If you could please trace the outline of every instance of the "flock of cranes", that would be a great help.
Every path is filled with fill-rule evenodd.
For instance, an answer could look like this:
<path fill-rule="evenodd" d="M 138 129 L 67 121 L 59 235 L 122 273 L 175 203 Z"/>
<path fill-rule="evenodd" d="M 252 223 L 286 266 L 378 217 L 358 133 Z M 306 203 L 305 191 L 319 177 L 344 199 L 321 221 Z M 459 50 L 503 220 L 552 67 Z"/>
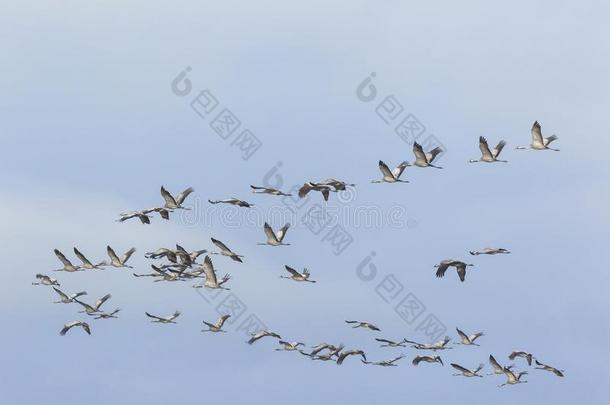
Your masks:
<path fill-rule="evenodd" d="M 219 289 L 227 290 L 231 277 L 228 273 L 219 277 L 210 256 L 217 255 L 241 264 L 245 258 L 219 239 L 210 238 L 216 252 L 205 249 L 189 251 L 177 244 L 174 248 L 162 247 L 143 256 L 150 260 L 162 260 L 166 262 L 151 264 L 151 273 L 132 273 L 134 277 L 150 277 L 155 282 L 177 282 L 192 281 L 194 288 Z M 279 334 L 270 330 L 259 330 L 252 334 L 247 343 L 252 345 L 262 339 L 277 339 L 279 346 L 274 350 L 298 353 L 313 360 L 334 362 L 340 366 L 350 357 L 359 357 L 363 364 L 384 367 L 396 367 L 407 355 L 403 353 L 386 360 L 370 361 L 363 349 L 347 349 L 341 344 L 320 343 L 307 350 L 304 342 L 283 340 Z M 37 274 L 33 285 L 50 286 L 58 297 L 57 304 L 75 304 L 83 309 L 79 311 L 95 320 L 117 318 L 120 308 L 107 312 L 102 308 L 111 298 L 111 294 L 106 294 L 92 303 L 85 302 L 86 291 L 68 293 L 62 290 L 59 281 L 46 274 Z M 128 262 L 137 249 L 131 248 L 120 256 L 108 245 L 106 251 L 109 259 L 97 262 L 90 260 L 74 246 L 73 251 L 80 264 L 75 264 L 56 248 L 54 253 L 63 266 L 55 271 L 64 272 L 92 271 L 111 267 L 132 269 Z M 411 362 L 414 367 L 423 363 L 446 365 L 438 352 L 452 349 L 449 335 L 436 342 L 416 342 L 408 339 L 394 340 L 376 337 L 375 341 L 385 348 L 409 348 L 433 353 L 415 355 Z M 189 210 L 182 204 L 194 190 L 191 186 L 175 196 L 162 186 L 160 192 L 164 202 L 162 206 L 122 213 L 117 221 L 122 222 L 137 218 L 144 224 L 150 225 L 152 214 L 157 213 L 162 219 L 169 220 L 170 214 L 177 210 Z M 408 166 L 443 168 L 433 163 L 442 150 L 438 147 L 426 152 L 419 143 L 413 143 L 414 163 L 403 161 L 392 170 L 380 159 L 379 166 L 383 178 L 372 183 L 409 183 L 401 178 Z M 332 178 L 318 182 L 306 181 L 298 191 L 300 199 L 313 191 L 321 193 L 324 200 L 328 201 L 331 193 L 345 190 L 356 185 Z M 491 354 L 488 360 L 493 372 L 486 375 L 503 375 L 507 381 L 500 386 L 527 383 L 522 378 L 528 371 L 514 371 L 515 365 L 502 365 Z M 266 240 L 256 244 L 274 247 L 291 245 L 284 242 L 290 226 L 288 222 L 276 231 L 271 225 L 265 222 L 263 228 Z M 485 137 L 479 137 L 481 158 L 468 160 L 472 163 L 479 162 L 491 163 L 507 161 L 498 159 L 507 142 L 501 140 L 492 151 Z M 461 282 L 465 281 L 467 268 L 475 265 L 460 260 L 446 259 L 435 265 L 437 278 L 443 278 L 449 268 L 454 268 Z M 528 366 L 564 377 L 563 371 L 538 361 L 532 354 L 524 351 L 514 351 L 507 356 L 509 360 L 524 359 Z M 519 147 L 515 149 L 554 150 L 548 146 L 558 138 L 554 135 L 544 138 L 539 123 L 535 122 L 532 127 L 532 143 L 527 147 Z M 307 268 L 299 271 L 288 265 L 284 265 L 287 274 L 278 277 L 302 283 L 314 283 Z M 456 363 L 449 363 L 455 371 L 454 376 L 482 378 L 483 363 L 473 368 L 468 368 Z M 453 345 L 478 346 L 483 332 L 468 334 L 456 327 L 459 340 Z M 202 321 L 206 328 L 201 332 L 218 333 L 227 333 L 223 328 L 231 314 L 224 314 L 214 322 Z M 181 312 L 177 310 L 171 315 L 144 314 L 154 323 L 176 324 Z M 80 328 L 90 336 L 92 329 L 88 322 L 75 320 L 66 323 L 60 331 L 60 335 L 65 335 L 74 328 Z M 292 195 L 274 188 L 251 185 L 252 193 L 274 196 L 288 196 Z M 345 320 L 354 329 L 365 329 L 372 333 L 378 333 L 382 330 L 373 323 L 356 320 Z M 208 200 L 210 204 L 229 204 L 244 208 L 252 208 L 253 204 L 237 198 Z M 495 247 L 468 252 L 473 256 L 510 254 L 510 250 Z"/>

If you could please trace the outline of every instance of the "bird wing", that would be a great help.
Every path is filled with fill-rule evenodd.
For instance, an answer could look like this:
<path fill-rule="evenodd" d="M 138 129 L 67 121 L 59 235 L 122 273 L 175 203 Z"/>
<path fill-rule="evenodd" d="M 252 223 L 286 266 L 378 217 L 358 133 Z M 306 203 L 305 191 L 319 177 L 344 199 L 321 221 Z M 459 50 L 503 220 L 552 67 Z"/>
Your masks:
<path fill-rule="evenodd" d="M 458 334 L 462 340 L 469 341 L 469 337 L 462 331 L 460 329 L 456 328 L 456 330 Z"/>
<path fill-rule="evenodd" d="M 121 259 L 121 263 L 123 263 L 123 264 L 127 262 L 131 256 L 136 250 L 136 249 L 132 247 L 132 248 L 127 251 L 123 256 Z"/>
<path fill-rule="evenodd" d="M 209 281 L 214 284 L 217 284 L 217 280 L 213 265 L 211 258 L 207 255 L 206 254 L 202 268 L 204 272 L 206 277 L 206 281 Z"/>
<path fill-rule="evenodd" d="M 541 127 L 537 120 L 535 121 L 531 129 L 532 139 L 532 144 L 535 145 L 540 146 L 544 146 L 544 143 L 541 131 Z"/>
<path fill-rule="evenodd" d="M 494 158 L 498 158 L 498 157 L 505 146 L 506 144 L 507 143 L 503 140 L 501 140 L 497 145 L 493 151 L 493 156 Z"/>
<path fill-rule="evenodd" d="M 328 201 L 330 193 L 330 189 L 329 188 L 325 188 L 321 190 L 321 192 L 325 201 Z"/>
<path fill-rule="evenodd" d="M 189 187 L 179 194 L 175 200 L 178 205 L 181 205 L 188 195 L 190 195 L 195 190 L 191 187 Z"/>
<path fill-rule="evenodd" d="M 473 342 L 478 338 L 484 335 L 484 333 L 482 332 L 478 332 L 474 334 L 469 336 L 469 339 Z"/>
<path fill-rule="evenodd" d="M 500 371 L 504 371 L 503 368 L 496 360 L 492 355 L 489 356 L 489 361 L 490 365 L 494 368 L 494 370 Z"/>
<path fill-rule="evenodd" d="M 106 295 L 96 301 L 94 308 L 94 309 L 98 310 L 104 302 L 111 298 L 111 294 L 106 294 Z"/>
<path fill-rule="evenodd" d="M 488 143 L 485 137 L 481 136 L 480 135 L 479 142 L 479 147 L 482 154 L 483 158 L 492 159 L 494 157 L 489 148 Z"/>
<path fill-rule="evenodd" d="M 460 264 L 456 264 L 456 269 L 459 277 L 462 282 L 466 281 L 465 280 L 466 272 L 466 268 L 465 264 L 461 263 Z"/>
<path fill-rule="evenodd" d="M 263 337 L 268 335 L 268 332 L 263 330 L 262 330 L 251 335 L 251 337 L 248 341 L 248 344 L 252 344 Z"/>
<path fill-rule="evenodd" d="M 280 228 L 276 234 L 276 237 L 279 242 L 282 242 L 290 226 L 290 223 L 286 223 L 281 229 Z"/>
<path fill-rule="evenodd" d="M 352 324 L 359 324 L 362 322 L 358 321 L 350 320 L 345 320 L 345 323 Z"/>
<path fill-rule="evenodd" d="M 53 291 L 54 290 L 59 294 L 61 298 L 66 300 L 70 300 L 70 297 L 69 297 L 64 293 L 62 291 L 55 287 L 53 287 Z"/>
<path fill-rule="evenodd" d="M 166 203 L 166 205 L 172 206 L 176 206 L 178 205 L 176 201 L 172 195 L 162 186 L 161 185 L 160 193 L 161 191 L 161 196 L 162 196 Z"/>
<path fill-rule="evenodd" d="M 85 322 L 81 322 L 80 325 L 83 329 L 88 335 L 91 335 L 91 330 L 89 324 Z"/>
<path fill-rule="evenodd" d="M 304 183 L 302 187 L 298 190 L 298 195 L 300 198 L 304 198 L 312 189 L 313 188 L 310 182 L 306 182 L 308 183 Z"/>
<path fill-rule="evenodd" d="M 267 237 L 267 240 L 270 242 L 279 242 L 275 233 L 269 224 L 265 222 L 264 225 L 264 231 Z"/>
<path fill-rule="evenodd" d="M 558 139 L 559 138 L 555 135 L 553 135 L 544 139 L 544 145 L 547 146 L 554 141 Z"/>
<path fill-rule="evenodd" d="M 62 252 L 57 249 L 54 249 L 54 252 L 58 259 L 65 265 L 63 266 L 72 266 L 72 263 L 66 258 Z"/>
<path fill-rule="evenodd" d="M 265 187 L 250 185 L 250 187 L 254 190 L 264 190 L 265 192 L 269 192 L 273 193 L 278 192 L 280 191 L 274 188 Z"/>
<path fill-rule="evenodd" d="M 90 311 L 91 312 L 96 312 L 96 309 L 92 307 L 92 306 L 79 300 L 75 298 L 74 297 L 73 301 L 79 304 L 85 308 L 85 309 Z"/>
<path fill-rule="evenodd" d="M 179 316 L 180 316 L 181 312 L 179 311 L 175 311 L 175 313 L 173 315 L 168 318 L 166 318 L 170 321 L 174 320 L 175 319 Z"/>
<path fill-rule="evenodd" d="M 379 170 L 382 172 L 384 179 L 385 177 L 390 178 L 395 178 L 394 174 L 393 173 L 389 168 L 383 161 L 379 160 L 378 164 L 379 168 Z"/>
<path fill-rule="evenodd" d="M 159 320 L 165 320 L 165 319 L 155 315 L 153 315 L 147 312 L 145 312 L 146 315 L 151 318 Z"/>
<path fill-rule="evenodd" d="M 385 339 L 381 338 L 375 338 L 375 340 L 379 342 L 391 344 L 395 344 L 395 342 Z"/>
<path fill-rule="evenodd" d="M 418 143 L 414 141 L 413 148 L 413 152 L 416 158 L 416 162 L 419 163 L 424 164 L 428 163 L 428 161 L 426 155 L 423 150 L 422 146 Z"/>
<path fill-rule="evenodd" d="M 521 352 L 513 352 L 507 357 L 511 360 L 514 360 Z"/>
<path fill-rule="evenodd" d="M 300 277 L 302 276 L 299 272 L 287 265 L 285 265 L 285 269 L 290 273 L 291 273 L 292 276 L 296 277 Z M 350 323 L 352 322 L 347 322 Z"/>
<path fill-rule="evenodd" d="M 160 275 L 166 275 L 166 271 L 156 266 L 151 264 L 151 268 L 152 268 L 154 272 L 158 273 Z"/>
<path fill-rule="evenodd" d="M 62 336 L 66 334 L 68 330 L 75 326 L 80 324 L 80 321 L 72 321 L 67 323 L 66 323 L 60 332 L 60 336 L 61 334 Z"/>
<path fill-rule="evenodd" d="M 120 260 L 114 251 L 110 246 L 107 246 L 107 253 L 111 259 L 113 261 L 120 262 Z"/>
<path fill-rule="evenodd" d="M 455 363 L 451 363 L 450 365 L 457 370 L 466 373 L 470 373 L 470 370 L 469 370 L 464 367 L 460 365 Z"/>
<path fill-rule="evenodd" d="M 551 371 L 557 376 L 560 377 L 564 377 L 564 374 L 559 370 L 553 367 L 551 367 Z"/>
<path fill-rule="evenodd" d="M 212 243 L 215 245 L 222 251 L 230 254 L 233 253 L 224 243 L 219 240 L 212 238 L 211 239 Z"/>
<path fill-rule="evenodd" d="M 444 277 L 446 271 L 451 263 L 450 261 L 442 261 L 439 265 L 438 269 L 436 273 L 436 277 Z"/>
<path fill-rule="evenodd" d="M 422 361 L 423 357 L 421 356 L 417 356 L 412 360 L 412 364 L 415 366 L 416 366 Z"/>
<path fill-rule="evenodd" d="M 439 154 L 443 152 L 442 148 L 438 147 L 435 147 L 435 148 L 428 152 L 426 155 L 427 158 L 429 163 L 432 163 Z"/>
<path fill-rule="evenodd" d="M 92 264 L 75 246 L 73 249 L 75 254 L 78 258 L 84 265 L 88 265 L 92 266 Z"/>
<path fill-rule="evenodd" d="M 223 326 L 227 319 L 231 317 L 231 315 L 228 314 L 221 316 L 217 321 L 215 325 L 215 326 L 220 329 Z"/>
<path fill-rule="evenodd" d="M 344 352 L 340 354 L 337 359 L 337 364 L 341 365 L 346 357 L 352 354 L 352 352 Z"/>
<path fill-rule="evenodd" d="M 399 179 L 407 166 L 407 162 L 406 161 L 402 161 L 392 172 L 392 174 L 395 179 Z"/>
<path fill-rule="evenodd" d="M 503 367 L 505 368 L 501 368 L 501 370 L 506 376 L 509 382 L 515 382 L 518 380 L 515 374 L 509 368 Z M 494 367 L 495 369 L 495 366 Z"/>

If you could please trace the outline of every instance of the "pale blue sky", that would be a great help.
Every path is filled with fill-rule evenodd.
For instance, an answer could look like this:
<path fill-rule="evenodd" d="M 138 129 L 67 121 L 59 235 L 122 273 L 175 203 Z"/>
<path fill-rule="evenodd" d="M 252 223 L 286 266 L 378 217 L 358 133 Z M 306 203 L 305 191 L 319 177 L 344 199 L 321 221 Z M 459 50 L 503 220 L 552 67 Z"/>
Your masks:
<path fill-rule="evenodd" d="M 3 281 L 0 285 L 0 320 L 5 327 L 0 339 L 0 402 L 8 404 L 212 402 L 325 403 L 417 402 L 574 403 L 585 393 L 592 403 L 604 402 L 609 352 L 607 249 L 609 219 L 608 158 L 599 152 L 607 147 L 610 54 L 607 4 L 603 2 L 462 2 L 344 1 L 103 2 L 1 2 L 0 127 L 0 193 L 4 215 L 2 230 Z M 454 327 L 486 333 L 479 348 L 458 348 L 442 354 L 446 361 L 474 367 L 492 354 L 503 361 L 513 349 L 528 349 L 550 364 L 567 370 L 565 379 L 530 369 L 529 384 L 498 390 L 499 377 L 471 380 L 452 377 L 450 367 L 409 365 L 414 349 L 398 368 L 365 367 L 352 357 L 341 367 L 275 351 L 271 340 L 249 347 L 235 323 L 225 335 L 201 335 L 202 320 L 216 320 L 215 305 L 207 304 L 187 283 L 165 284 L 134 278 L 124 270 L 75 274 L 54 273 L 68 292 L 88 290 L 90 300 L 111 292 L 108 308 L 122 308 L 118 320 L 92 321 L 92 337 L 73 330 L 63 338 L 57 334 L 64 322 L 79 318 L 73 305 L 53 305 L 54 296 L 48 288 L 31 286 L 34 274 L 59 267 L 52 248 L 70 255 L 74 245 L 96 260 L 104 257 L 106 243 L 122 252 L 135 245 L 134 266 L 143 273 L 149 266 L 142 253 L 179 242 L 189 249 L 210 248 L 209 236 L 218 237 L 247 258 L 242 266 L 216 256 L 217 268 L 234 276 L 229 285 L 252 313 L 287 339 L 313 344 L 327 340 L 366 350 L 374 361 L 392 357 L 402 350 L 377 348 L 371 332 L 349 329 L 343 319 L 365 319 L 380 325 L 386 338 L 426 339 L 414 324 L 406 324 L 374 291 L 382 276 L 393 274 L 407 292 L 415 294 L 446 327 L 455 340 Z M 348 210 L 373 206 L 383 214 L 400 207 L 397 226 L 364 227 L 340 219 L 354 240 L 341 255 L 297 221 L 287 236 L 292 246 L 277 249 L 255 246 L 265 236 L 257 226 L 225 227 L 218 221 L 192 223 L 176 214 L 169 223 L 155 218 L 150 226 L 114 222 L 119 212 L 158 204 L 160 184 L 175 192 L 192 185 L 196 191 L 189 201 L 204 211 L 207 198 L 240 197 L 257 204 L 248 220 L 264 221 L 281 199 L 251 195 L 248 184 L 259 184 L 279 160 L 284 186 L 335 176 L 358 184 L 348 206 L 331 197 L 331 207 Z M 411 184 L 369 184 L 378 177 L 377 160 L 393 165 L 412 158 L 411 149 L 374 112 L 379 100 L 391 94 L 448 149 L 440 163 L 445 170 L 407 168 L 405 175 Z M 208 89 L 264 143 L 260 150 L 247 161 L 190 109 L 189 102 L 202 89 Z M 469 165 L 466 160 L 478 157 L 477 137 L 507 140 L 506 165 Z M 557 133 L 559 153 L 513 150 L 530 142 L 529 128 L 538 119 L 547 134 Z M 450 256 L 477 264 L 461 284 L 453 272 L 443 280 L 435 279 L 433 265 Z M 317 285 L 302 285 L 279 279 L 284 264 L 309 268 Z M 172 93 L 170 83 L 188 65 L 193 92 L 182 99 Z M 356 87 L 373 71 L 378 99 L 366 104 L 356 97 Z M 356 267 L 374 250 L 378 278 L 368 283 L 357 278 Z M 182 310 L 177 326 L 150 324 L 143 311 L 167 314 Z M 513 254 L 499 257 L 470 257 L 467 252 L 490 245 L 509 248 Z M 233 211 L 223 211 L 224 219 L 234 221 Z M 321 199 L 315 194 L 307 208 Z M 299 220 L 308 208 L 296 212 Z"/>

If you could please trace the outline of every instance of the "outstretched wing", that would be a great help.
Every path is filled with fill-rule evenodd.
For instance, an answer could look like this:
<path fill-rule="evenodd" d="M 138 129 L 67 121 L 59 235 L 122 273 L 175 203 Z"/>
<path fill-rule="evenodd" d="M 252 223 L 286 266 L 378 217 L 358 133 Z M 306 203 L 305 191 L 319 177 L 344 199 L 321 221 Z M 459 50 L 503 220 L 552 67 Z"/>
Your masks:
<path fill-rule="evenodd" d="M 186 189 L 181 193 L 178 196 L 175 200 L 178 205 L 181 205 L 188 195 L 190 195 L 195 190 L 191 187 L 190 187 Z"/>
<path fill-rule="evenodd" d="M 442 261 L 439 265 L 439 266 L 436 273 L 436 277 L 444 277 L 446 271 L 451 263 L 447 261 Z"/>
<path fill-rule="evenodd" d="M 493 356 L 494 355 L 490 355 L 489 358 L 489 362 L 492 367 L 497 371 L 504 371 L 503 367 L 499 364 Z"/>
<path fill-rule="evenodd" d="M 60 332 L 60 335 L 64 336 L 67 332 L 69 330 L 73 327 L 80 324 L 80 321 L 73 321 L 66 323 Z"/>
<path fill-rule="evenodd" d="M 92 266 L 92 264 L 75 246 L 73 249 L 75 254 L 77 257 L 83 264 L 84 265 Z"/>
<path fill-rule="evenodd" d="M 160 193 L 161 191 L 161 195 L 166 202 L 166 206 L 172 206 L 174 207 L 178 205 L 176 201 L 172 195 L 162 186 L 161 185 Z"/>
<path fill-rule="evenodd" d="M 486 159 L 492 160 L 493 158 L 494 157 L 489 148 L 488 143 L 485 137 L 481 136 L 480 135 L 479 142 L 479 147 L 483 158 Z"/>
<path fill-rule="evenodd" d="M 104 302 L 111 298 L 111 294 L 106 294 L 106 295 L 96 301 L 94 308 L 97 310 L 99 310 L 99 309 Z"/>
<path fill-rule="evenodd" d="M 231 317 L 231 315 L 227 314 L 228 315 L 224 315 L 219 318 L 216 323 L 215 326 L 220 329 L 224 324 L 227 319 Z"/>
<path fill-rule="evenodd" d="M 407 166 L 407 162 L 406 161 L 402 161 L 392 172 L 392 174 L 395 179 L 399 179 Z"/>
<path fill-rule="evenodd" d="M 64 293 L 62 291 L 55 287 L 53 287 L 53 291 L 54 289 L 58 295 L 59 294 L 63 301 L 64 300 L 70 300 L 70 297 L 69 297 Z"/>
<path fill-rule="evenodd" d="M 131 256 L 136 250 L 136 249 L 132 247 L 132 248 L 127 251 L 123 256 L 121 259 L 121 263 L 123 263 L 123 264 L 127 262 Z"/>
<path fill-rule="evenodd" d="M 258 186 L 250 185 L 250 187 L 254 190 L 263 190 L 267 192 L 274 192 L 279 191 L 279 190 L 272 188 Z"/>
<path fill-rule="evenodd" d="M 89 335 L 91 335 L 91 330 L 89 324 L 85 322 L 81 322 L 80 326 L 82 327 L 85 332 Z"/>
<path fill-rule="evenodd" d="M 279 229 L 276 235 L 277 240 L 280 242 L 282 242 L 290 226 L 290 223 L 286 223 L 281 229 Z"/>
<path fill-rule="evenodd" d="M 439 154 L 443 152 L 442 148 L 440 147 L 435 147 L 435 148 L 428 152 L 428 153 L 426 156 L 428 160 L 428 163 L 432 163 Z"/>
<path fill-rule="evenodd" d="M 111 259 L 113 261 L 120 262 L 120 260 L 114 251 L 110 246 L 107 246 L 107 253 Z"/>
<path fill-rule="evenodd" d="M 285 269 L 290 273 L 291 273 L 292 276 L 297 277 L 301 277 L 301 274 L 299 272 L 287 265 L 285 265 Z"/>
<path fill-rule="evenodd" d="M 379 168 L 379 169 L 382 173 L 384 178 L 391 178 L 389 179 L 395 178 L 392 172 L 389 168 L 383 161 L 379 160 L 378 164 Z"/>
<path fill-rule="evenodd" d="M 310 182 L 306 182 L 308 183 L 304 183 L 302 187 L 298 190 L 298 195 L 300 198 L 304 198 L 312 189 L 313 188 Z"/>
<path fill-rule="evenodd" d="M 466 266 L 463 264 L 456 266 L 457 272 L 458 275 L 462 283 L 463 282 L 465 281 L 466 271 Z"/>
<path fill-rule="evenodd" d="M 460 329 L 456 328 L 456 330 L 461 339 L 464 340 L 468 341 L 469 339 L 467 335 L 462 331 Z"/>
<path fill-rule="evenodd" d="M 72 266 L 72 264 L 64 255 L 64 254 L 57 249 L 54 249 L 54 252 L 57 257 L 62 263 L 65 266 Z"/>
<path fill-rule="evenodd" d="M 547 146 L 554 141 L 558 139 L 559 138 L 555 135 L 551 135 L 551 136 L 544 139 L 544 143 L 546 147 Z"/>
<path fill-rule="evenodd" d="M 416 158 L 416 162 L 418 163 L 422 163 L 423 164 L 428 163 L 426 155 L 423 150 L 422 146 L 418 143 L 414 141 L 413 148 L 413 152 Z"/>
<path fill-rule="evenodd" d="M 269 224 L 265 222 L 264 225 L 264 231 L 267 237 L 268 241 L 272 241 L 279 242 L 279 241 L 276 236 L 276 235 L 273 230 Z"/>
<path fill-rule="evenodd" d="M 470 370 L 467 369 L 462 366 L 459 365 L 455 363 L 451 363 L 451 366 L 457 370 L 466 373 L 470 373 Z"/>
<path fill-rule="evenodd" d="M 233 253 L 224 243 L 219 240 L 212 238 L 211 239 L 212 243 L 218 247 L 221 251 L 228 253 Z"/>
<path fill-rule="evenodd" d="M 507 143 L 503 140 L 501 140 L 497 145 L 493 151 L 493 156 L 494 158 L 498 158 L 498 157 L 505 146 L 506 144 Z"/>
<path fill-rule="evenodd" d="M 158 212 L 162 219 L 169 220 L 169 211 L 165 209 L 157 209 L 159 210 L 155 210 Z"/>
<path fill-rule="evenodd" d="M 209 281 L 214 284 L 217 284 L 217 280 L 215 272 L 211 258 L 207 255 L 206 254 L 202 268 L 206 277 L 206 281 Z"/>
<path fill-rule="evenodd" d="M 165 319 L 155 315 L 153 315 L 147 312 L 145 312 L 146 315 L 151 318 L 159 320 L 165 320 Z"/>
<path fill-rule="evenodd" d="M 532 141 L 532 145 L 540 146 L 544 146 L 544 143 L 541 131 L 541 127 L 537 120 L 535 121 L 531 129 Z"/>

